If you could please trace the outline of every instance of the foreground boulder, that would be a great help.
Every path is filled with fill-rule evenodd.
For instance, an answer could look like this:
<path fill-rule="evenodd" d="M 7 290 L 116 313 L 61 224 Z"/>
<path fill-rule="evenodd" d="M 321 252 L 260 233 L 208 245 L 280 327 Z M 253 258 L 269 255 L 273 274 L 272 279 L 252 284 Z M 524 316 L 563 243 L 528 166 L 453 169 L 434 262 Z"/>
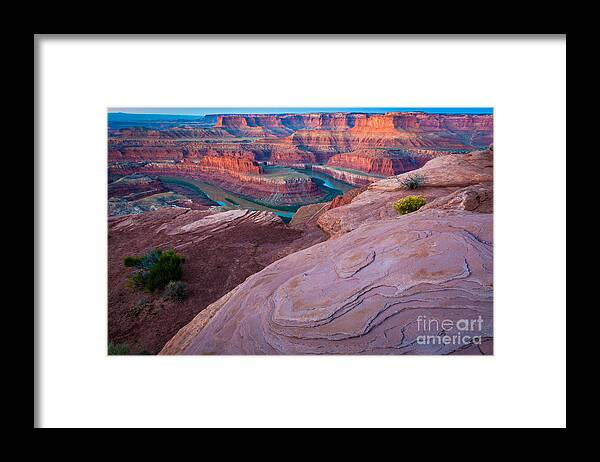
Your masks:
<path fill-rule="evenodd" d="M 252 276 L 200 313 L 164 346 L 160 354 L 482 354 L 490 352 L 493 335 L 492 316 L 492 215 L 462 210 L 429 209 L 404 216 L 377 220 L 338 237 L 295 253 L 273 263 Z"/>

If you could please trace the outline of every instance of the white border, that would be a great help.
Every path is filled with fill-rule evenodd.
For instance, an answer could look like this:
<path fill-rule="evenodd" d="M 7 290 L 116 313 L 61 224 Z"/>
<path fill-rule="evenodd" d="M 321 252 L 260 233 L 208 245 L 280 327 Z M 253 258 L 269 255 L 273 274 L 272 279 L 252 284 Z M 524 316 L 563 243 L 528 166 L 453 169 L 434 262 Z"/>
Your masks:
<path fill-rule="evenodd" d="M 39 426 L 189 426 L 193 427 L 234 426 L 418 427 L 525 426 L 560 427 L 565 425 L 566 350 L 565 346 L 566 190 L 566 42 L 564 38 L 537 40 L 474 40 L 420 39 L 319 40 L 179 39 L 150 40 L 45 38 L 38 38 L 39 120 L 40 255 L 39 358 Z M 106 108 L 125 106 L 494 106 L 495 111 L 495 357 L 447 357 L 106 357 Z"/>

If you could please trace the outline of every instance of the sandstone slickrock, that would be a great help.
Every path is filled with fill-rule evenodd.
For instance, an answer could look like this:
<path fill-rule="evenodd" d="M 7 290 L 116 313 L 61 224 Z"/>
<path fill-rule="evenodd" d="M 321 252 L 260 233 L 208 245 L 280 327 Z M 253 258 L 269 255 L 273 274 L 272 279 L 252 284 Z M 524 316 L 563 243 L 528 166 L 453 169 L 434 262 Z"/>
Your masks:
<path fill-rule="evenodd" d="M 491 150 L 486 150 L 465 154 L 446 155 L 432 159 L 419 169 L 396 176 L 371 183 L 366 190 L 352 199 L 351 203 L 343 207 L 331 209 L 321 215 L 318 220 L 318 225 L 331 236 L 335 237 L 352 230 L 364 224 L 395 216 L 396 212 L 390 205 L 401 198 L 411 195 L 419 195 L 425 198 L 428 203 L 453 193 L 462 188 L 479 184 L 491 190 L 491 186 L 493 179 L 493 154 Z M 408 190 L 402 183 L 405 178 L 421 174 L 425 178 L 423 186 L 415 190 Z M 487 199 L 488 205 L 491 209 L 491 201 Z"/>
<path fill-rule="evenodd" d="M 351 203 L 354 198 L 365 191 L 369 188 L 367 186 L 363 186 L 359 188 L 355 188 L 351 189 L 342 195 L 338 196 L 333 199 L 329 205 L 328 209 L 336 208 Z"/>
<path fill-rule="evenodd" d="M 308 226 L 316 226 L 317 218 L 330 207 L 330 202 L 318 203 L 299 207 L 289 223 L 290 227 L 305 229 Z"/>
<path fill-rule="evenodd" d="M 493 190 L 491 184 L 486 183 L 466 187 L 458 190 L 447 196 L 441 197 L 423 206 L 421 210 L 434 209 L 463 210 L 480 212 L 481 213 L 493 213 Z"/>
<path fill-rule="evenodd" d="M 250 277 L 231 292 L 207 308 L 165 345 L 160 354 L 449 354 L 474 346 L 467 354 L 481 354 L 483 350 L 470 344 L 422 344 L 419 339 L 425 332 L 419 328 L 419 317 L 445 319 L 456 323 L 465 319 L 482 319 L 470 333 L 488 341 L 492 338 L 492 215 L 465 211 L 433 209 L 365 225 L 336 239 L 327 241 L 283 258 Z"/>

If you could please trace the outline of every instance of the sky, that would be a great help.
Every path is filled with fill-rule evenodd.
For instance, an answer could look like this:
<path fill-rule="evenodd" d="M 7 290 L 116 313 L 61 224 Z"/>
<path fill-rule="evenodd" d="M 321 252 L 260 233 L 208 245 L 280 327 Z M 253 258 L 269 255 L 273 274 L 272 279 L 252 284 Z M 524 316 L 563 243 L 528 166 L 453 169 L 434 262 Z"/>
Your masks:
<path fill-rule="evenodd" d="M 121 108 L 109 108 L 108 113 L 121 112 L 135 114 L 163 114 L 186 115 L 227 114 L 227 113 L 244 114 L 294 113 L 333 112 L 348 112 L 377 113 L 403 111 L 419 111 L 433 113 L 440 113 L 481 114 L 493 114 L 493 108 L 465 107 L 372 107 L 368 108 L 354 107 L 304 107 L 300 108 L 296 107 L 227 107 L 193 108 L 131 108 L 123 107 Z"/>

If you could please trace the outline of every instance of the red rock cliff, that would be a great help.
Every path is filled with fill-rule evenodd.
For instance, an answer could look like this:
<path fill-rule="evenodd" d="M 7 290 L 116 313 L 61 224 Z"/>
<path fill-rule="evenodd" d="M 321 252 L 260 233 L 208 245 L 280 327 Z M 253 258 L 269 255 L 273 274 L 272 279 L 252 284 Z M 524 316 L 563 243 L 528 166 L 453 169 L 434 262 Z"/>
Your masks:
<path fill-rule="evenodd" d="M 421 167 L 431 157 L 425 156 L 412 156 L 408 154 L 400 155 L 390 154 L 384 151 L 367 150 L 365 151 L 355 151 L 348 153 L 337 154 L 333 156 L 328 160 L 327 165 L 341 167 L 358 170 L 367 173 L 372 173 L 377 175 L 388 176 L 395 175 Z"/>
<path fill-rule="evenodd" d="M 258 174 L 262 173 L 262 168 L 253 160 L 246 157 L 223 156 L 211 155 L 207 155 L 201 159 L 199 165 L 205 168 L 211 169 L 223 173 L 227 172 L 244 173 L 249 173 Z"/>

